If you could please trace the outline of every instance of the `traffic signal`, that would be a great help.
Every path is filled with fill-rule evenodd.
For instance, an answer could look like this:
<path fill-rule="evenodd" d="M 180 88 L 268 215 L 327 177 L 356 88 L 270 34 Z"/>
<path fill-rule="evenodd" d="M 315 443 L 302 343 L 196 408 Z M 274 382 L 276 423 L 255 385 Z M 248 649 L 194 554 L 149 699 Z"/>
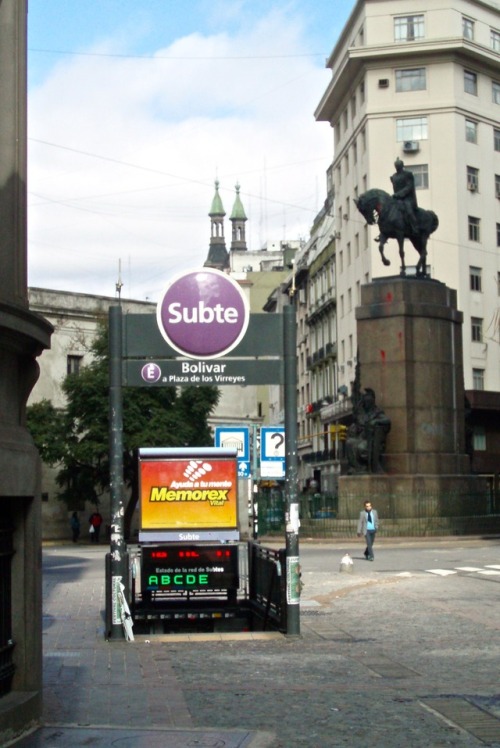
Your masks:
<path fill-rule="evenodd" d="M 346 433 L 348 429 L 347 425 L 341 424 L 333 424 L 330 428 L 331 433 L 334 437 L 338 437 L 339 440 L 346 440 Z"/>

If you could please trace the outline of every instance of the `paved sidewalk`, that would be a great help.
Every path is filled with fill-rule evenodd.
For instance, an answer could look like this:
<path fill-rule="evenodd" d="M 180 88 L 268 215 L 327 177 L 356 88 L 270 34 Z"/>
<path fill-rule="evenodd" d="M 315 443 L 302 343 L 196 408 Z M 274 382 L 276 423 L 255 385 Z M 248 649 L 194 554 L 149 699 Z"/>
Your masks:
<path fill-rule="evenodd" d="M 468 576 L 439 579 L 422 574 L 398 574 L 356 560 L 353 574 L 339 573 L 337 560 L 349 546 L 344 542 L 330 567 L 319 573 L 305 569 L 300 638 L 276 634 L 137 637 L 134 643 L 104 641 L 104 548 L 60 546 L 47 549 L 44 579 L 44 727 L 14 743 L 17 748 L 64 748 L 126 746 L 157 748 L 329 748 L 333 746 L 365 748 L 500 746 L 500 625 L 498 611 L 500 584 L 482 582 L 482 588 Z"/>

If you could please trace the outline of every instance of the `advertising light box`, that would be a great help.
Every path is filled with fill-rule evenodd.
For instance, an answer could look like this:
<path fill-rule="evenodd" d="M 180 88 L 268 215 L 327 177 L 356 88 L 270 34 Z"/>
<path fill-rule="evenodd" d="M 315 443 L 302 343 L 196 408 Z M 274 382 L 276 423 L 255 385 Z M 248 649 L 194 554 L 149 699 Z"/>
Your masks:
<path fill-rule="evenodd" d="M 237 455 L 236 449 L 204 448 L 177 448 L 167 449 L 145 448 L 139 450 L 139 496 L 141 517 L 140 542 L 179 541 L 238 540 Z"/>

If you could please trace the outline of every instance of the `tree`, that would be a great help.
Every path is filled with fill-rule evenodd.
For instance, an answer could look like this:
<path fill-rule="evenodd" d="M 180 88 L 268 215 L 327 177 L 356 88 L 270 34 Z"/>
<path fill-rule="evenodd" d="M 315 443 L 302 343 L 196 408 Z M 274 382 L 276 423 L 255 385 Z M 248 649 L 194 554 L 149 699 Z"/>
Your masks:
<path fill-rule="evenodd" d="M 63 382 L 62 389 L 66 397 L 66 406 L 58 410 L 48 399 L 27 408 L 27 423 L 43 461 L 52 467 L 58 467 L 57 482 L 61 489 L 58 495 L 71 509 L 87 501 L 98 505 L 101 497 L 109 488 L 109 364 L 107 327 L 103 324 L 91 347 L 92 361 L 77 374 L 69 374 Z M 207 419 L 219 400 L 219 390 L 211 386 L 178 388 L 173 387 L 123 388 L 124 484 L 133 490 L 126 512 L 126 519 L 131 516 L 137 500 L 136 483 L 136 449 L 141 447 L 209 446 L 214 442 Z"/>

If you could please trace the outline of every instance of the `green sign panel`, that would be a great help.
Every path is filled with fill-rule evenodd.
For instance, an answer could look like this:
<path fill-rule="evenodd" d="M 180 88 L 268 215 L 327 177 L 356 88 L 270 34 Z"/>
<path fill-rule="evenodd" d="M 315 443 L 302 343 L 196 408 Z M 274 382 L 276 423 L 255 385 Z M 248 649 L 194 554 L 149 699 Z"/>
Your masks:
<path fill-rule="evenodd" d="M 159 330 L 155 314 L 124 314 L 123 319 L 123 358 L 151 357 L 166 358 L 175 357 L 179 355 L 164 339 Z M 251 313 L 248 328 L 242 341 L 231 352 L 231 358 L 261 356 L 276 356 L 278 351 L 282 351 L 283 345 L 283 318 L 281 314 Z"/>
<path fill-rule="evenodd" d="M 179 358 L 177 353 L 166 341 L 159 332 L 155 314 L 128 314 L 123 316 L 122 363 L 122 385 L 127 386 L 168 386 L 211 385 L 219 387 L 226 385 L 256 385 L 279 384 L 284 382 L 284 369 L 283 358 L 276 353 L 282 350 L 283 318 L 281 314 L 251 314 L 248 329 L 243 339 L 231 352 L 231 358 L 222 357 L 203 360 Z"/>

